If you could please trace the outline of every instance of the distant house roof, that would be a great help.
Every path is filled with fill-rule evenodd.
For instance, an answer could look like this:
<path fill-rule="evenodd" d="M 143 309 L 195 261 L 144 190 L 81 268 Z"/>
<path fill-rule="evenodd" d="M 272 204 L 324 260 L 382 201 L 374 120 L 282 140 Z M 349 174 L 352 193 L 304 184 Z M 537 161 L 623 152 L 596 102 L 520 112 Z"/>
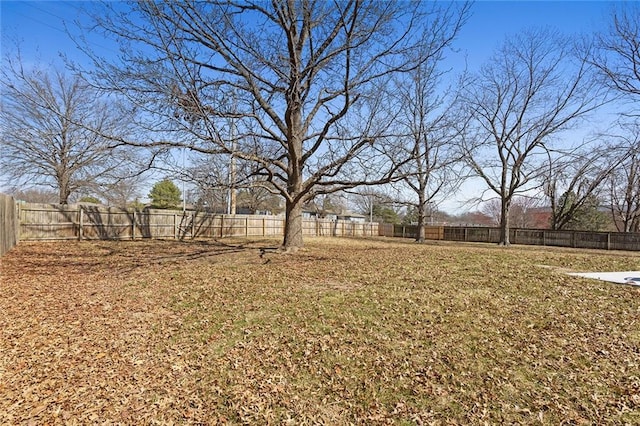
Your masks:
<path fill-rule="evenodd" d="M 367 216 L 362 214 L 346 211 L 348 212 L 343 212 L 337 215 L 339 219 L 340 218 L 360 218 L 365 219 L 368 217 Z"/>

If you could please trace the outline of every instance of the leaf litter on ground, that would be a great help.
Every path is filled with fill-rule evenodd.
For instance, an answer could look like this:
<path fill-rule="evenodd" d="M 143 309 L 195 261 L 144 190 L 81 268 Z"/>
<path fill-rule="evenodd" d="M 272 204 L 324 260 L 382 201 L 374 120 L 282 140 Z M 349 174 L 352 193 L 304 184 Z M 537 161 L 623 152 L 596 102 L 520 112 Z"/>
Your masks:
<path fill-rule="evenodd" d="M 278 245 L 274 240 L 166 241 L 21 243 L 1 259 L 0 339 L 0 423 L 5 424 L 350 424 L 640 424 L 640 289 L 570 277 L 557 270 L 638 269 L 640 254 L 529 247 L 500 248 L 484 244 L 412 243 L 387 239 L 309 239 L 304 250 L 288 255 L 259 249 Z"/>

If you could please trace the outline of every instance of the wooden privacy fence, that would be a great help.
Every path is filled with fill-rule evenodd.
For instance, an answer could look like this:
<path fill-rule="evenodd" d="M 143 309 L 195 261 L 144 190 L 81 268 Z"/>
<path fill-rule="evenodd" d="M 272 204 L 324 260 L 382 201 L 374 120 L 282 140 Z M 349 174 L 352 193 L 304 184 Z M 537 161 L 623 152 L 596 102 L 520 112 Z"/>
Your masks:
<path fill-rule="evenodd" d="M 241 237 L 280 236 L 284 235 L 284 218 L 277 216 L 253 215 L 216 215 L 203 212 L 147 209 L 143 211 L 83 205 L 69 205 L 35 204 L 27 203 L 20 206 L 20 239 L 25 241 L 32 240 L 137 239 L 143 238 L 168 239 L 217 238 L 237 236 Z M 378 235 L 378 224 L 347 221 L 332 221 L 328 219 L 303 220 L 303 234 L 311 236 L 371 236 Z"/>
<path fill-rule="evenodd" d="M 17 204 L 13 198 L 13 197 L 0 193 L 0 256 L 2 256 L 17 244 L 19 237 L 19 218 Z"/>
<path fill-rule="evenodd" d="M 576 231 L 563 230 L 525 229 L 516 228 L 510 230 L 510 243 L 515 244 L 553 246 L 564 247 L 614 250 L 640 250 L 640 233 L 598 232 Z M 467 227 L 445 226 L 425 226 L 425 238 L 435 240 L 494 243 L 498 243 L 500 238 L 500 229 L 495 227 Z M 380 235 L 396 237 L 417 238 L 417 226 L 406 225 L 379 224 Z"/>

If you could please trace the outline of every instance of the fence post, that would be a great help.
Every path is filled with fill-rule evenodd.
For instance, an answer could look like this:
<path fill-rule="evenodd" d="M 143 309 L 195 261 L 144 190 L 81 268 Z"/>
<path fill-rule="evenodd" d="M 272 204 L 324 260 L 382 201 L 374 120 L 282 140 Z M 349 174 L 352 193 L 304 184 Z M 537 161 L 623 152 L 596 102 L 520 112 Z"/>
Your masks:
<path fill-rule="evenodd" d="M 542 245 L 545 246 L 546 246 L 546 231 L 543 230 L 542 233 Z"/>
<path fill-rule="evenodd" d="M 78 240 L 81 241 L 83 237 L 83 211 L 82 206 L 80 206 L 78 212 Z"/>
<path fill-rule="evenodd" d="M 464 241 L 467 242 L 468 240 L 468 230 L 465 226 L 464 231 Z"/>
<path fill-rule="evenodd" d="M 262 222 L 262 236 L 265 237 L 266 235 L 266 219 L 267 218 L 263 217 Z"/>
<path fill-rule="evenodd" d="M 609 231 L 607 234 L 607 250 L 610 250 L 611 244 L 611 234 Z"/>
<path fill-rule="evenodd" d="M 178 228 L 177 219 L 177 215 L 178 214 L 174 213 L 173 218 L 174 218 L 173 223 L 174 221 L 174 239 L 177 240 L 178 238 Z"/>
<path fill-rule="evenodd" d="M 14 215 L 15 220 L 14 225 L 15 231 L 14 236 L 15 234 L 15 244 L 17 244 L 20 240 L 21 227 L 20 226 L 22 215 L 22 208 L 21 203 L 16 203 L 14 200 L 14 207 L 15 217 Z"/>
<path fill-rule="evenodd" d="M 195 216 L 194 212 L 189 212 L 186 222 L 188 227 L 189 227 L 189 235 L 191 239 L 194 239 L 195 233 Z"/>
<path fill-rule="evenodd" d="M 248 217 L 245 217 L 245 237 L 248 237 L 248 221 L 249 221 Z"/>
<path fill-rule="evenodd" d="M 135 233 L 136 215 L 136 211 L 134 208 L 132 215 L 132 223 L 131 236 L 132 240 L 135 240 Z"/>
<path fill-rule="evenodd" d="M 15 241 L 16 245 L 19 242 L 20 238 L 21 229 L 20 224 L 22 216 L 22 207 L 20 203 L 14 203 L 15 217 L 15 221 L 14 225 L 15 229 L 15 234 L 14 234 L 16 237 Z"/>
<path fill-rule="evenodd" d="M 224 234 L 224 215 L 225 214 L 221 215 L 221 221 L 220 234 L 220 238 L 222 238 L 224 237 L 223 232 Z"/>

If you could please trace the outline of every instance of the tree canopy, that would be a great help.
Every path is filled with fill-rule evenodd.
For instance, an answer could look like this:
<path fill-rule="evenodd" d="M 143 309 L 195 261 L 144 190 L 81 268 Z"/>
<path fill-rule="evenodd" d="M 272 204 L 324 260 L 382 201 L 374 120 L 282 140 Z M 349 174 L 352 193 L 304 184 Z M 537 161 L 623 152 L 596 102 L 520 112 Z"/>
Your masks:
<path fill-rule="evenodd" d="M 152 201 L 152 207 L 163 209 L 177 208 L 181 201 L 181 191 L 170 179 L 165 179 L 155 183 L 149 194 L 149 197 Z"/>
<path fill-rule="evenodd" d="M 283 244 L 285 248 L 302 247 L 302 205 L 317 196 L 359 186 L 390 182 L 398 166 L 386 162 L 388 128 L 394 114 L 381 91 L 392 77 L 410 72 L 429 59 L 426 44 L 435 30 L 449 37 L 448 28 L 457 28 L 468 6 L 456 3 L 344 1 L 329 2 L 301 0 L 288 2 L 236 1 L 183 2 L 165 1 L 139 1 L 131 4 L 131 10 L 123 11 L 106 3 L 95 15 L 96 24 L 106 36 L 118 40 L 122 46 L 120 60 L 108 61 L 87 49 L 98 68 L 92 75 L 97 85 L 128 97 L 142 114 L 141 128 L 157 131 L 153 142 L 122 141 L 133 145 L 185 147 L 206 154 L 228 154 L 254 164 L 254 173 L 285 199 L 286 226 Z"/>
<path fill-rule="evenodd" d="M 118 104 L 103 96 L 79 76 L 55 69 L 47 70 L 40 67 L 25 69 L 19 57 L 6 60 L 0 75 L 2 87 L 2 108 L 0 112 L 0 119 L 2 134 L 2 153 L 0 160 L 7 184 L 13 187 L 50 187 L 58 193 L 58 203 L 67 204 L 71 197 L 84 190 L 91 192 L 103 185 L 116 182 L 131 171 L 136 155 L 124 146 L 113 148 L 113 137 L 121 138 L 126 131 L 128 121 Z"/>
<path fill-rule="evenodd" d="M 465 123 L 464 137 L 461 141 L 462 154 L 471 169 L 501 201 L 500 228 L 500 244 L 509 245 L 509 211 L 515 195 L 540 187 L 544 170 L 543 164 L 558 135 L 574 126 L 602 104 L 602 93 L 586 60 L 572 55 L 572 45 L 568 40 L 549 30 L 533 30 L 510 37 L 475 77 L 468 81 L 463 90 L 463 103 L 468 119 Z"/>

